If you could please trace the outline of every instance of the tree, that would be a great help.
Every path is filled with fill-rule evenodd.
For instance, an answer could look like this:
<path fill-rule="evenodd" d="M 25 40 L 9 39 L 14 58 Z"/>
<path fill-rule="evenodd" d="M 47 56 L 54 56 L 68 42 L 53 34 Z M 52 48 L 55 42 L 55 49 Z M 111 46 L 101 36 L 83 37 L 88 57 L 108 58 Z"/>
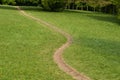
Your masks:
<path fill-rule="evenodd" d="M 0 0 L 0 4 L 6 4 L 15 5 L 16 4 L 15 0 Z"/>
<path fill-rule="evenodd" d="M 38 6 L 41 2 L 41 0 L 15 0 L 16 4 L 19 5 L 20 5 L 33 6 Z"/>
<path fill-rule="evenodd" d="M 42 0 L 42 6 L 44 10 L 53 11 L 60 11 L 64 10 L 64 9 L 66 5 L 66 1 L 62 0 Z"/>
<path fill-rule="evenodd" d="M 98 0 L 98 4 L 97 2 L 99 10 L 101 13 L 101 8 L 106 6 L 112 3 L 110 2 L 112 1 L 106 0 Z"/>
<path fill-rule="evenodd" d="M 111 0 L 113 3 L 114 4 L 117 6 L 117 11 L 118 17 L 120 20 L 120 0 Z"/>
<path fill-rule="evenodd" d="M 87 4 L 92 7 L 93 7 L 93 11 L 95 12 L 96 10 L 97 5 L 98 6 L 97 2 L 99 1 L 97 0 L 88 0 Z"/>
<path fill-rule="evenodd" d="M 76 0 L 76 3 L 75 1 L 76 6 L 81 8 L 82 11 L 85 6 L 87 9 L 88 12 L 88 4 L 87 4 L 89 0 Z"/>

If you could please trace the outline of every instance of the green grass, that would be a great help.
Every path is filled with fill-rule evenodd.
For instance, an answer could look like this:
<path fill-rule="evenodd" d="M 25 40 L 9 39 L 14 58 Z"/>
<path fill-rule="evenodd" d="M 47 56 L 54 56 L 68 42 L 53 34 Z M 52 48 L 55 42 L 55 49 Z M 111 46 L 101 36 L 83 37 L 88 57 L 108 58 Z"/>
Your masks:
<path fill-rule="evenodd" d="M 54 51 L 62 45 L 66 40 L 64 37 L 43 25 L 42 25 L 27 17 L 26 17 L 19 13 L 19 11 L 14 8 L 5 6 L 0 7 L 0 80 L 72 80 L 72 78 L 71 77 L 66 75 L 63 71 L 60 70 L 54 62 L 53 59 L 53 55 Z"/>
<path fill-rule="evenodd" d="M 55 25 L 60 28 L 67 32 L 73 36 L 73 43 L 69 48 L 65 50 L 64 55 L 63 55 L 67 63 L 69 64 L 80 72 L 90 77 L 91 79 L 96 80 L 120 80 L 120 22 L 115 16 L 107 14 L 97 13 L 82 11 L 72 11 L 65 10 L 67 11 L 56 13 L 58 12 L 45 12 L 41 10 L 38 8 L 28 8 L 22 7 L 27 13 L 42 19 L 43 20 L 54 25 Z"/>

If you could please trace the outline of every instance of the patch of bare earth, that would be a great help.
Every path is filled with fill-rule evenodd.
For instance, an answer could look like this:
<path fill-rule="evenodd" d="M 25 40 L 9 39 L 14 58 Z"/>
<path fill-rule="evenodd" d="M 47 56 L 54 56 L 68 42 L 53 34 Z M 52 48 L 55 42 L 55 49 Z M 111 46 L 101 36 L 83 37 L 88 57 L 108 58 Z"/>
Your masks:
<path fill-rule="evenodd" d="M 82 74 L 81 74 L 76 70 L 69 65 L 65 62 L 62 56 L 64 50 L 70 46 L 72 42 L 72 38 L 71 35 L 70 35 L 64 31 L 60 29 L 55 26 L 48 23 L 40 19 L 35 17 L 28 14 L 22 10 L 21 10 L 19 6 L 15 7 L 20 11 L 21 15 L 22 13 L 23 15 L 28 17 L 42 24 L 43 24 L 57 32 L 58 32 L 67 38 L 67 42 L 60 47 L 60 48 L 55 51 L 57 52 L 55 52 L 53 57 L 55 62 L 59 67 L 59 68 L 65 72 L 73 77 L 74 79 L 79 80 L 90 80 L 88 77 Z"/>

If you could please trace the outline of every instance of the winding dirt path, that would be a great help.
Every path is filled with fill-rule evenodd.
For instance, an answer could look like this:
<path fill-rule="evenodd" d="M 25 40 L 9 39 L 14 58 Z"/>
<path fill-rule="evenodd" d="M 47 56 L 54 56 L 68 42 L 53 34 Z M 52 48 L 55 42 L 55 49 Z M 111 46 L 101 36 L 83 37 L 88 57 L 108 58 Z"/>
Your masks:
<path fill-rule="evenodd" d="M 55 31 L 58 32 L 67 38 L 67 42 L 60 47 L 60 48 L 55 51 L 57 52 L 55 52 L 53 57 L 55 62 L 59 67 L 59 68 L 65 72 L 73 77 L 74 79 L 79 80 L 91 80 L 89 78 L 81 74 L 76 70 L 67 64 L 64 60 L 62 56 L 64 50 L 71 45 L 72 41 L 72 39 L 71 35 L 70 35 L 62 30 L 53 25 L 50 24 L 40 19 L 35 17 L 28 14 L 22 10 L 21 10 L 19 6 L 15 7 L 20 11 L 20 13 L 24 15 L 25 16 L 26 16 L 36 21 L 45 25 L 50 28 L 51 28 Z"/>

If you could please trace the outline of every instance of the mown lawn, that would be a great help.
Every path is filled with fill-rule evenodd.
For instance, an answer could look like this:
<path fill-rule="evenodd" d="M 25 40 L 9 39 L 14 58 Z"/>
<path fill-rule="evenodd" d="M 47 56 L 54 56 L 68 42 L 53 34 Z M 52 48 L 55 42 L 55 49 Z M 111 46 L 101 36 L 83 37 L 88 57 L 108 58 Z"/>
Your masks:
<path fill-rule="evenodd" d="M 38 8 L 32 8 L 22 7 L 27 13 L 39 18 L 60 28 L 67 32 L 73 36 L 73 43 L 69 48 L 65 50 L 64 55 L 65 61 L 80 72 L 86 75 L 92 79 L 95 80 L 120 80 L 120 22 L 115 16 L 107 14 L 100 13 L 96 13 L 83 11 L 79 11 L 65 10 L 67 11 L 56 13 L 58 12 L 45 12 Z"/>
<path fill-rule="evenodd" d="M 42 25 L 27 17 L 26 17 L 19 13 L 19 11 L 14 8 L 5 6 L 0 6 L 0 80 L 72 80 L 72 78 L 64 73 L 64 72 L 60 70 L 54 62 L 53 59 L 53 55 L 54 51 L 58 48 L 64 43 L 65 43 L 66 39 L 58 33 L 57 33 L 52 30 L 47 28 L 46 26 Z"/>

